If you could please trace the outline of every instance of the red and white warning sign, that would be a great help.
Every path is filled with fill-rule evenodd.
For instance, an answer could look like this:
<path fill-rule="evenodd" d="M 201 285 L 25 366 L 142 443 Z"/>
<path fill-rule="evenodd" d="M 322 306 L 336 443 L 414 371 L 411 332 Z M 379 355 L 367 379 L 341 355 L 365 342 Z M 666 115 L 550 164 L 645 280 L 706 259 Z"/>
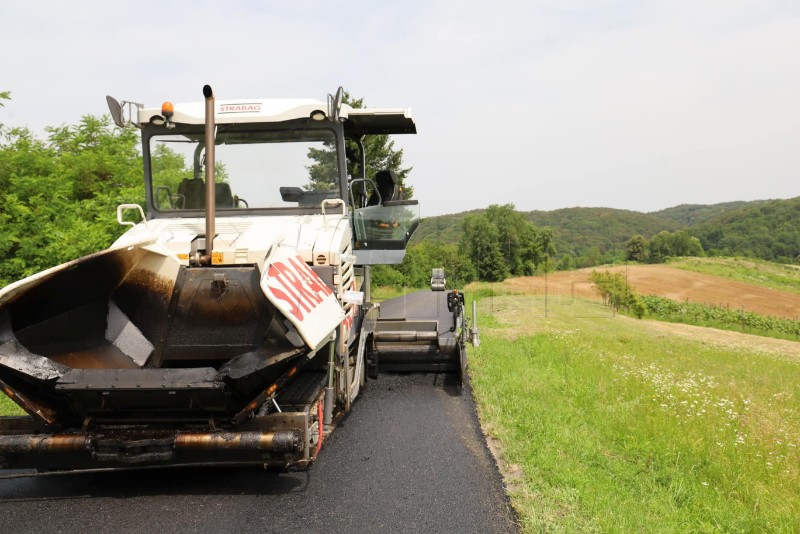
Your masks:
<path fill-rule="evenodd" d="M 266 260 L 260 283 L 262 290 L 269 300 L 296 328 L 307 345 L 313 349 L 341 323 L 345 315 L 333 292 L 305 262 L 294 248 L 282 246 L 274 247 Z"/>

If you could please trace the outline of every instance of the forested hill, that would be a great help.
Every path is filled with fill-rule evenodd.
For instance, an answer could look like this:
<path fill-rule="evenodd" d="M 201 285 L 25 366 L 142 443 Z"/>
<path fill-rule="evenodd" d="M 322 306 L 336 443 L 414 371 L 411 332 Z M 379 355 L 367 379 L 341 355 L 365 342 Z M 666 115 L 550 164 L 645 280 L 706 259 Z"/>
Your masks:
<path fill-rule="evenodd" d="M 770 200 L 758 200 L 754 201 L 739 201 L 720 203 L 711 205 L 695 204 L 684 204 L 650 213 L 650 214 L 674 221 L 685 227 L 697 225 L 725 214 L 737 211 L 742 208 L 753 207 L 763 205 L 772 201 Z"/>
<path fill-rule="evenodd" d="M 527 219 L 537 226 L 548 226 L 552 228 L 557 251 L 562 254 L 584 255 L 594 247 L 603 253 L 617 250 L 622 251 L 627 240 L 637 234 L 649 237 L 661 231 L 674 231 L 680 228 L 680 224 L 665 218 L 640 212 L 607 208 L 585 208 L 577 207 L 548 211 L 534 211 L 526 213 Z"/>
<path fill-rule="evenodd" d="M 639 234 L 649 237 L 663 230 L 673 231 L 683 227 L 678 222 L 651 214 L 608 208 L 588 208 L 577 207 L 548 211 L 538 211 L 524 212 L 525 218 L 539 227 L 550 226 L 553 230 L 553 234 L 559 253 L 598 246 L 601 250 L 610 249 L 625 243 L 632 235 Z M 456 214 L 425 218 L 414 235 L 413 242 L 434 240 L 446 243 L 457 243 L 463 234 L 463 220 L 467 215 L 481 213 L 482 209 Z"/>
<path fill-rule="evenodd" d="M 639 234 L 648 239 L 660 232 L 682 230 L 699 238 L 705 250 L 714 253 L 729 255 L 744 255 L 779 261 L 793 261 L 800 253 L 800 197 L 788 200 L 768 200 L 729 202 L 710 205 L 682 205 L 650 213 L 604 208 L 569 208 L 550 211 L 534 211 L 524 213 L 525 217 L 536 226 L 551 226 L 558 256 L 571 255 L 578 257 L 593 256 L 586 260 L 596 261 L 598 254 L 609 261 L 624 256 L 625 243 L 633 236 Z M 477 211 L 424 218 L 412 242 L 435 241 L 442 243 L 457 243 L 463 234 L 462 226 L 464 218 L 471 213 L 481 213 Z"/>
<path fill-rule="evenodd" d="M 792 199 L 771 201 L 730 211 L 691 228 L 691 232 L 699 238 L 705 249 L 723 255 L 742 255 L 789 263 L 800 260 L 800 196 Z"/>

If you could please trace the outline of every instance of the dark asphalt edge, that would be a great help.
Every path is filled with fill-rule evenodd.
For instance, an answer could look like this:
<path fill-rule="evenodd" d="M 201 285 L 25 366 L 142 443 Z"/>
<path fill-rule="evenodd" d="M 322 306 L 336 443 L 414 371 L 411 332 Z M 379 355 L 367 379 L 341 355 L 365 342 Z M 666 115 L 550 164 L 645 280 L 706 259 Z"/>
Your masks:
<path fill-rule="evenodd" d="M 481 438 L 480 441 L 483 449 L 488 458 L 491 458 L 498 481 L 503 490 L 503 500 L 512 522 L 517 527 L 517 532 L 521 532 L 522 528 L 519 515 L 512 503 L 508 490 L 508 479 L 502 467 L 505 461 L 497 456 L 489 445 L 488 441 L 488 437 L 481 420 L 471 384 L 471 378 L 468 367 L 464 377 L 464 383 L 462 387 L 462 394 L 467 400 L 470 415 L 475 423 L 475 428 L 479 430 Z"/>

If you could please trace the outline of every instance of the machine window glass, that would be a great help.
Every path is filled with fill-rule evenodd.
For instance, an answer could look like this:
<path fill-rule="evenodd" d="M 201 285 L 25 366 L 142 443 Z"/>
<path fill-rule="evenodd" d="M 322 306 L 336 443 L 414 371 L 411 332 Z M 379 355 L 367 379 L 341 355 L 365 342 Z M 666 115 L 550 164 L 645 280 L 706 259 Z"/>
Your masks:
<path fill-rule="evenodd" d="M 404 249 L 411 235 L 419 224 L 419 207 L 416 199 L 406 201 L 392 201 L 355 210 L 354 217 L 356 236 L 356 247 L 362 249 Z"/>
<path fill-rule="evenodd" d="M 338 169 L 335 134 L 332 130 L 274 131 L 224 131 L 224 125 L 217 134 L 216 154 L 216 210 L 251 208 L 271 208 L 295 206 L 318 206 L 323 198 L 339 198 Z M 152 136 L 149 141 L 153 205 L 159 211 L 203 210 L 205 202 L 205 149 L 202 132 Z"/>

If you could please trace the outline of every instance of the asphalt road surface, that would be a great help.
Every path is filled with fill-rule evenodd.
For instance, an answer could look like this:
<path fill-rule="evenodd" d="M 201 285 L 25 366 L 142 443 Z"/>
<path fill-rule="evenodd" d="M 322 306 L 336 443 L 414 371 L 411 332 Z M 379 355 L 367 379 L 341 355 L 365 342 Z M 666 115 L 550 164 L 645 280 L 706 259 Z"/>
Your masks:
<path fill-rule="evenodd" d="M 308 472 L 272 473 L 251 469 L 173 469 L 0 480 L 0 532 L 143 532 L 159 534 L 169 532 L 332 532 L 363 533 L 382 532 L 502 533 L 518 531 L 494 462 L 487 449 L 476 419 L 471 393 L 467 387 L 461 396 L 449 376 L 431 375 L 383 375 L 372 381 L 325 445 L 318 460 Z"/>

